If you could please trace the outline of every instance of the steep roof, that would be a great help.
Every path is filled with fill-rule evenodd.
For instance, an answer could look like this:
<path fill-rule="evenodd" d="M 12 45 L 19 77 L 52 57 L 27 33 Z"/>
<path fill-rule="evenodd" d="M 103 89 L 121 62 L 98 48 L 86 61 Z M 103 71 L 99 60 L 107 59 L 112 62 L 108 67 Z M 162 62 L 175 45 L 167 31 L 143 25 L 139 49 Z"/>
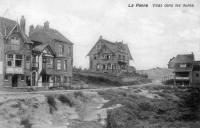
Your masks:
<path fill-rule="evenodd" d="M 38 25 L 37 26 L 31 34 L 30 36 L 31 40 L 39 42 L 44 42 L 44 43 L 48 42 L 52 40 L 56 40 L 70 44 L 74 44 L 64 36 L 58 31 L 54 29 L 50 28 L 46 29 L 42 26 Z"/>
<path fill-rule="evenodd" d="M 7 18 L 1 17 L 0 18 L 0 31 L 3 36 L 4 36 L 8 35 L 13 28 L 17 25 L 17 22 L 13 20 Z"/>
<path fill-rule="evenodd" d="M 194 59 L 194 54 L 193 53 L 191 54 L 181 54 L 177 55 L 175 59 L 175 63 L 193 63 Z"/>
<path fill-rule="evenodd" d="M 103 37 L 100 37 L 96 44 L 98 43 L 102 43 L 101 44 L 106 46 L 108 48 L 114 53 L 121 51 L 124 51 L 128 53 L 131 60 L 133 59 L 127 44 L 125 44 L 121 42 L 115 42 L 115 43 L 102 38 Z M 100 51 L 95 51 L 97 52 L 93 53 L 93 49 L 94 49 L 96 45 L 90 50 L 90 52 L 88 54 L 88 56 L 94 54 L 96 54 L 98 52 Z"/>
<path fill-rule="evenodd" d="M 55 51 L 50 45 L 46 43 L 47 44 L 42 44 L 38 45 L 33 48 L 33 51 L 40 53 L 41 53 L 47 48 L 53 56 L 54 54 L 55 56 Z"/>
<path fill-rule="evenodd" d="M 2 17 L 0 17 L 0 31 L 1 35 L 5 36 L 9 36 L 9 34 L 11 34 L 13 30 L 17 27 L 21 34 L 23 38 L 26 42 L 27 43 L 33 43 L 31 41 L 26 34 L 22 31 L 21 30 L 21 29 L 19 25 L 16 21 L 6 18 Z"/>

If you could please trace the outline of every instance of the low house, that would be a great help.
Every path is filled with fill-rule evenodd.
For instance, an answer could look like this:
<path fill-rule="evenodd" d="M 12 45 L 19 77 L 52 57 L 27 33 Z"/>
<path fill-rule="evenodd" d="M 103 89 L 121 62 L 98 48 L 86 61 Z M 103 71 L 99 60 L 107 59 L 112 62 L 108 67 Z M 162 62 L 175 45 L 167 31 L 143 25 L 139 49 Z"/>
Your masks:
<path fill-rule="evenodd" d="M 28 37 L 25 33 L 25 20 L 23 16 L 22 15 L 20 22 L 20 24 L 17 22 L 13 20 L 2 17 L 0 17 L 0 85 L 6 87 L 18 87 L 31 86 L 31 58 L 32 52 L 31 50 L 33 43 Z"/>
<path fill-rule="evenodd" d="M 129 49 L 127 44 L 125 44 L 122 42 L 115 42 L 115 43 L 102 38 L 102 36 L 100 36 L 100 37 L 96 43 L 93 47 L 89 52 L 88 54 L 89 58 L 89 67 L 90 71 L 96 72 L 111 73 L 118 73 L 124 71 L 128 71 L 129 67 L 129 64 L 130 60 L 133 60 Z"/>
<path fill-rule="evenodd" d="M 44 26 L 37 25 L 35 29 L 33 26 L 30 26 L 29 35 L 30 38 L 33 43 L 34 48 L 33 49 L 33 59 L 32 74 L 33 86 L 38 85 L 39 87 L 46 86 L 61 86 L 70 85 L 71 83 L 72 76 L 73 58 L 73 43 L 64 36 L 61 33 L 54 29 L 50 28 L 49 23 L 48 21 L 44 23 Z"/>

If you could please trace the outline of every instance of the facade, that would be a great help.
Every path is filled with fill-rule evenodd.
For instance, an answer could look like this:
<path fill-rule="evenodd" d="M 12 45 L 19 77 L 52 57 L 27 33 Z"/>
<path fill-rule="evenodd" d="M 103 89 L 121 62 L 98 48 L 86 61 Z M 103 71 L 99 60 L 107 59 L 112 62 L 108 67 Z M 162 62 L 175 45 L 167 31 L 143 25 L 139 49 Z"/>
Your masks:
<path fill-rule="evenodd" d="M 22 17 L 19 24 L 15 21 L 6 18 L 0 17 L 0 55 L 0 84 L 2 88 L 2 86 L 9 87 L 18 87 L 31 86 L 31 59 L 32 51 L 31 51 L 33 43 L 29 40 L 28 36 L 25 33 L 25 20 L 23 16 Z"/>
<path fill-rule="evenodd" d="M 169 61 L 168 68 L 169 68 L 173 69 L 174 77 L 174 85 L 180 85 L 196 87 L 200 85 L 200 61 L 195 61 L 195 58 L 193 53 L 191 54 L 184 54 L 178 55 Z"/>
<path fill-rule="evenodd" d="M 173 84 L 178 85 L 191 85 L 192 73 L 193 67 L 194 57 L 193 53 L 191 54 L 177 55 L 175 59 L 174 70 L 175 79 L 174 80 L 175 83 Z"/>
<path fill-rule="evenodd" d="M 89 58 L 89 69 L 94 72 L 113 73 L 118 73 L 124 71 L 128 71 L 128 69 L 132 69 L 129 65 L 130 60 L 134 60 L 133 59 L 129 50 L 128 45 L 123 43 L 124 42 L 111 42 L 102 38 L 102 36 L 101 35 L 99 39 L 97 42 L 93 47 L 88 54 Z"/>
<path fill-rule="evenodd" d="M 49 28 L 49 23 L 45 22 L 44 26 L 37 26 L 35 29 L 32 25 L 29 30 L 30 32 L 28 37 L 25 33 L 25 25 L 26 23 L 24 17 L 22 16 L 19 24 L 16 21 L 1 17 L 0 18 L 0 79 L 0 85 L 4 87 L 29 87 L 33 86 L 36 87 L 40 87 L 49 86 L 47 87 L 56 86 L 62 86 L 69 85 L 71 82 L 72 73 L 73 55 L 73 44 L 66 38 L 60 33 L 56 30 Z"/>
<path fill-rule="evenodd" d="M 49 22 L 45 22 L 43 27 L 38 25 L 35 29 L 33 26 L 30 26 L 29 35 L 30 38 L 33 43 L 34 48 L 33 49 L 33 64 L 32 71 L 33 69 L 32 77 L 32 81 L 33 79 L 32 85 L 38 85 L 39 87 L 46 86 L 61 86 L 70 85 L 71 83 L 72 74 L 73 60 L 73 43 L 70 41 L 59 32 L 56 30 L 49 27 Z"/>

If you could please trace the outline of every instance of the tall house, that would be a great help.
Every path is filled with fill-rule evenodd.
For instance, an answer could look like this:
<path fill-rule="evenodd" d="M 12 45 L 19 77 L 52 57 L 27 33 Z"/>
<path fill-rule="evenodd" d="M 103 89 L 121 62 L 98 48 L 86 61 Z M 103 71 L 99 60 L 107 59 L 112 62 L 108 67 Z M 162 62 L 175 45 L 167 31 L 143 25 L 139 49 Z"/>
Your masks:
<path fill-rule="evenodd" d="M 177 55 L 173 63 L 174 67 L 174 73 L 175 77 L 174 82 L 175 85 L 191 85 L 192 81 L 193 65 L 193 64 L 195 61 L 193 52 L 192 54 L 185 54 Z"/>
<path fill-rule="evenodd" d="M 31 84 L 31 65 L 30 67 L 31 61 L 31 57 L 32 51 L 31 53 L 32 43 L 28 37 L 25 33 L 25 20 L 23 16 L 22 15 L 19 25 L 16 21 L 2 17 L 0 17 L 0 86 L 9 87 L 17 87 L 30 86 Z"/>
<path fill-rule="evenodd" d="M 130 69 L 132 69 L 129 65 L 130 60 L 134 60 L 133 59 L 129 50 L 128 45 L 123 43 L 124 42 L 114 42 L 116 43 L 103 39 L 101 35 L 99 39 L 93 47 L 89 52 L 88 54 L 89 58 L 89 69 L 94 72 L 113 73 L 117 73 L 129 70 Z"/>
<path fill-rule="evenodd" d="M 72 75 L 73 59 L 73 43 L 64 36 L 61 33 L 54 29 L 50 28 L 48 20 L 47 22 L 45 22 L 43 26 L 37 25 L 34 29 L 34 26 L 30 26 L 29 32 L 29 36 L 32 42 L 34 42 L 33 45 L 33 64 L 32 68 L 33 72 L 32 79 L 35 80 L 32 84 L 33 86 L 38 85 L 39 87 L 46 86 L 62 86 L 69 85 L 71 82 Z"/>

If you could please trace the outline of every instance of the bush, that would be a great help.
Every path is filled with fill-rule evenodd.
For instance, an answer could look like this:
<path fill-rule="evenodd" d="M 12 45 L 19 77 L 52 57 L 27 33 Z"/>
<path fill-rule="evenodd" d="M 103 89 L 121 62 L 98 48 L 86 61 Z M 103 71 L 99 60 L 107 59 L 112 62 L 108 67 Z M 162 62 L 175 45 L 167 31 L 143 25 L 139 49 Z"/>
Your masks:
<path fill-rule="evenodd" d="M 60 95 L 59 95 L 58 99 L 64 104 L 66 104 L 70 106 L 70 107 L 74 106 L 74 103 L 71 101 L 73 100 L 71 100 L 66 96 L 62 94 Z"/>
<path fill-rule="evenodd" d="M 32 124 L 30 123 L 29 119 L 22 119 L 20 123 L 20 124 L 24 126 L 24 128 L 32 128 Z"/>
<path fill-rule="evenodd" d="M 83 92 L 79 91 L 75 91 L 77 92 L 74 92 L 74 96 L 75 98 L 80 97 L 84 97 Z"/>
<path fill-rule="evenodd" d="M 49 95 L 48 97 L 47 95 L 47 102 L 49 105 L 51 115 L 55 109 L 56 110 L 57 110 L 55 98 L 54 100 L 54 97 Z"/>

